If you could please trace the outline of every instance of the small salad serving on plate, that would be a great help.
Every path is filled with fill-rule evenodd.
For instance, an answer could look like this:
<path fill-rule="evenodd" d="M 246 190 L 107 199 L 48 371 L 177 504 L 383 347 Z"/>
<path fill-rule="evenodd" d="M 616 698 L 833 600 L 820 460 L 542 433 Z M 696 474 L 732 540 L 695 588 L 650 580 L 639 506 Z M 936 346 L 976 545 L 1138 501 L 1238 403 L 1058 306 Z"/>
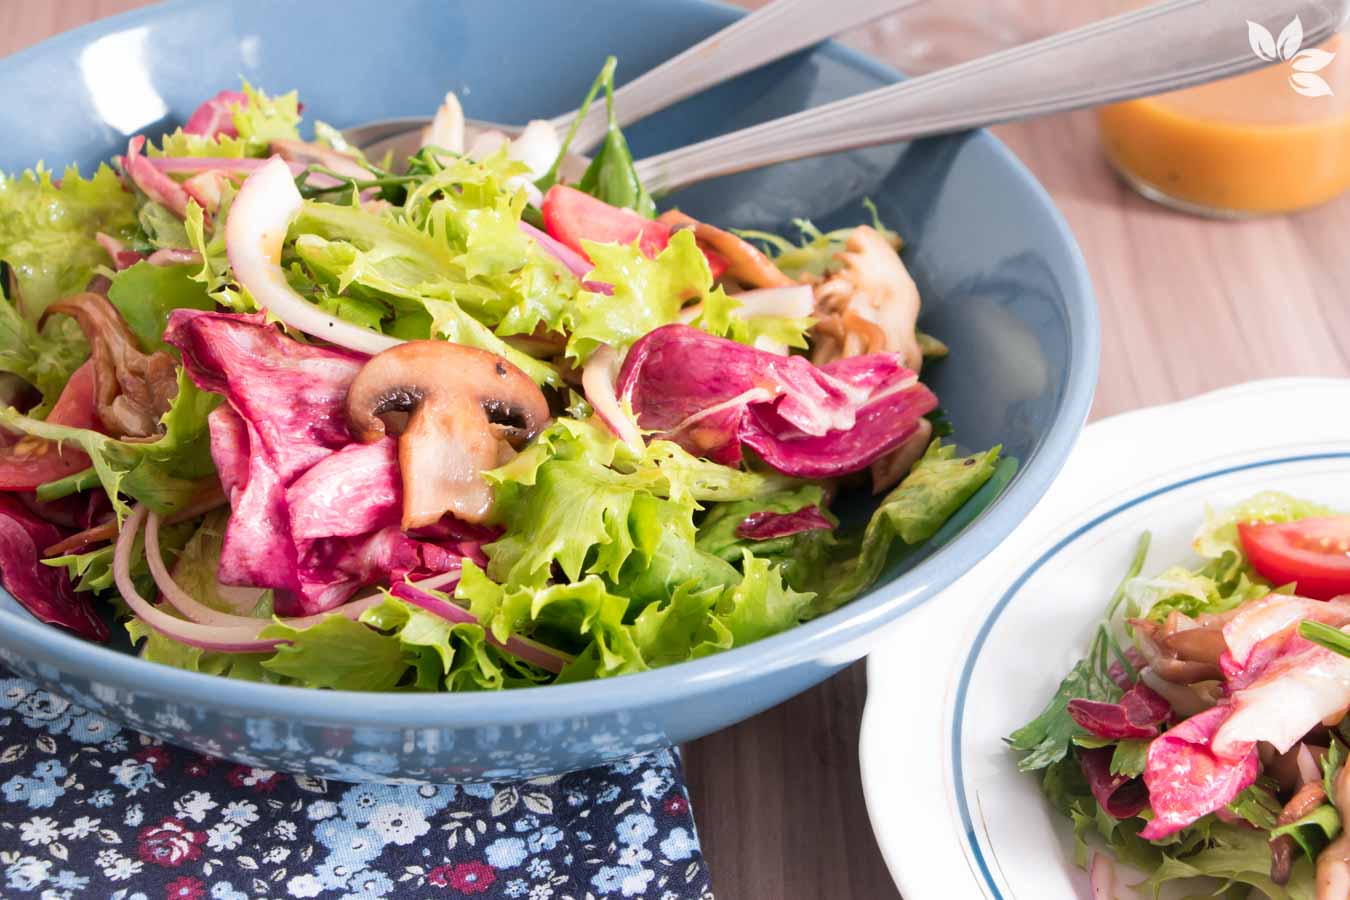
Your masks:
<path fill-rule="evenodd" d="M 877 221 L 825 234 L 801 221 L 802 244 L 763 234 L 739 235 L 672 210 L 657 216 L 616 126 L 573 184 L 563 183 L 568 139 L 535 122 L 518 137 L 467 135 L 458 102 L 450 96 L 409 160 L 369 159 L 320 122 L 304 141 L 296 95 L 270 96 L 248 85 L 207 100 L 184 127 L 155 141 L 139 136 L 93 175 L 37 169 L 0 180 L 0 371 L 0 578 L 16 600 L 38 618 L 99 642 L 126 631 L 145 659 L 223 676 L 339 689 L 481 690 L 569 681 L 641 671 L 746 644 L 830 611 L 872 586 L 892 552 L 940 539 L 992 500 L 1014 471 L 997 448 L 962 458 L 944 438 L 937 398 L 918 378 L 924 358 L 945 355 L 943 344 L 916 331 L 921 298 L 898 255 L 899 238 Z M 850 495 L 881 494 L 876 510 L 843 527 Z M 612 60 L 586 100 L 612 92 Z"/>
<path fill-rule="evenodd" d="M 1221 896 L 1245 897 L 1254 889 L 1270 897 L 1342 900 L 1350 896 L 1350 840 L 1341 818 L 1350 811 L 1350 718 L 1350 518 L 1308 501 L 1269 491 L 1223 513 L 1211 513 L 1193 541 L 1197 563 L 1143 575 L 1149 540 L 1144 538 L 1125 581 L 1110 602 L 1086 657 L 1072 669 L 1040 716 L 1008 738 L 1023 770 L 1037 774 L 1048 800 L 1073 823 L 1079 865 L 1088 865 L 1095 898 L 1115 897 L 1131 879 L 1117 874 L 1113 860 L 1143 873 L 1132 887 L 1149 896 L 1171 882 L 1205 876 L 1218 879 Z"/>

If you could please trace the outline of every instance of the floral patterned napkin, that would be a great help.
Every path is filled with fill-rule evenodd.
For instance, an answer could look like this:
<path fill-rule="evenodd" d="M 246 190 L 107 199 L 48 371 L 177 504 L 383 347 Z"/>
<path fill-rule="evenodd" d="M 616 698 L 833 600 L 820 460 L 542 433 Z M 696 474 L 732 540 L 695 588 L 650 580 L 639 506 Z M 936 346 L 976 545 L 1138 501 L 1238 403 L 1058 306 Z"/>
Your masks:
<path fill-rule="evenodd" d="M 663 751 L 595 770 L 513 784 L 441 785 L 356 785 L 285 775 L 196 754 L 126 730 L 0 668 L 0 896 L 60 900 L 107 898 L 114 900 L 253 900 L 257 898 L 524 898 L 528 900 L 575 900 L 609 898 L 711 899 L 708 873 L 700 849 L 677 754 Z"/>

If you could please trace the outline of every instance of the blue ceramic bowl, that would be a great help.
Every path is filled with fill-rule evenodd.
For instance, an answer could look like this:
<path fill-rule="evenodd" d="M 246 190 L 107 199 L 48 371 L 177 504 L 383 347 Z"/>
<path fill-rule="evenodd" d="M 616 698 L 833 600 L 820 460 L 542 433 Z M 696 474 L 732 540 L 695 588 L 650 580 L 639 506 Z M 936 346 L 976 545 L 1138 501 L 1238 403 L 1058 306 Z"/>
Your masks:
<path fill-rule="evenodd" d="M 949 343 L 953 353 L 929 377 L 965 446 L 1000 444 L 1024 463 L 1011 487 L 987 512 L 946 545 L 894 564 L 874 591 L 829 616 L 744 648 L 671 668 L 606 681 L 492 694 L 436 695 L 339 693 L 243 683 L 163 667 L 80 640 L 30 619 L 8 596 L 0 597 L 0 659 L 90 709 L 165 740 L 268 768 L 350 780 L 469 780 L 560 773 L 695 738 L 737 722 L 803 691 L 866 653 L 879 628 L 913 610 L 977 562 L 1020 522 L 1059 470 L 1088 412 L 1097 372 L 1098 332 L 1092 289 L 1077 245 L 1043 189 L 994 138 L 977 133 L 785 165 L 700 186 L 676 199 L 689 213 L 719 223 L 789 232 L 792 217 L 808 217 L 824 227 L 861 221 L 865 196 L 909 242 L 905 255 L 926 299 L 921 326 Z M 86 168 L 124 147 L 127 134 L 177 125 L 204 98 L 245 78 L 276 92 L 298 88 L 308 115 L 339 125 L 433 110 L 448 87 L 459 92 L 469 116 L 508 122 L 555 114 L 576 104 L 608 53 L 619 55 L 621 76 L 641 72 L 732 21 L 736 11 L 692 0 L 586 0 L 585 9 L 548 0 L 514 0 L 509 4 L 402 0 L 369 26 L 373 8 L 360 0 L 186 0 L 101 21 L 0 61 L 0 168 L 14 172 L 41 160 L 58 167 L 73 160 Z M 638 157 L 893 82 L 897 73 L 837 45 L 823 45 L 688 101 L 632 128 L 629 141 Z"/>

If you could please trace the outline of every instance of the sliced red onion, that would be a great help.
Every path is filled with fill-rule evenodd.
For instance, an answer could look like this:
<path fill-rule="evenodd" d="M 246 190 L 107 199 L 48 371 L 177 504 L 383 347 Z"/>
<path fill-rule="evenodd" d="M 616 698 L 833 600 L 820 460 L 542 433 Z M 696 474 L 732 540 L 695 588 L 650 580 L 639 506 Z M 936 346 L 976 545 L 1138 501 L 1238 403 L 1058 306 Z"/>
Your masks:
<path fill-rule="evenodd" d="M 287 325 L 297 330 L 359 352 L 375 354 L 402 342 L 341 320 L 317 309 L 291 288 L 280 264 L 282 247 L 290 224 L 302 207 L 303 201 L 285 162 L 274 158 L 247 178 L 235 199 L 226 223 L 226 245 L 228 257 L 236 278 L 260 305 Z"/>
<path fill-rule="evenodd" d="M 440 599 L 411 584 L 401 582 L 392 588 L 391 593 L 397 598 L 455 624 L 480 624 L 476 616 L 456 603 Z M 555 674 L 559 673 L 572 657 L 525 638 L 513 637 L 504 642 L 496 640 L 489 629 L 485 629 L 486 640 L 505 651 L 528 663 Z"/>
<path fill-rule="evenodd" d="M 1093 893 L 1093 900 L 1117 900 L 1115 881 L 1115 870 L 1113 861 L 1107 854 L 1100 852 L 1094 852 L 1090 868 L 1090 880 Z"/>
<path fill-rule="evenodd" d="M 641 452 L 643 445 L 641 432 L 633 418 L 625 413 L 617 398 L 616 387 L 620 361 L 612 347 L 604 344 L 592 354 L 583 368 L 582 379 L 583 392 L 595 412 L 614 434 L 631 447 Z"/>
<path fill-rule="evenodd" d="M 146 260 L 151 266 L 168 266 L 189 264 L 200 265 L 202 261 L 202 257 L 197 251 L 178 248 L 163 248 L 153 252 Z"/>
<path fill-rule="evenodd" d="M 534 240 L 543 250 L 556 258 L 566 266 L 571 272 L 579 278 L 583 278 L 594 268 L 591 262 L 583 256 L 555 239 L 543 231 L 522 220 L 519 225 L 521 231 Z"/>
<path fill-rule="evenodd" d="M 160 610 L 140 596 L 130 575 L 131 556 L 136 537 L 141 531 L 147 515 L 146 507 L 138 506 L 124 523 L 114 549 L 113 572 L 115 582 L 124 599 L 135 614 L 148 625 L 157 631 L 180 642 L 203 649 L 225 652 L 264 652 L 274 649 L 281 641 L 277 639 L 262 639 L 258 635 L 268 622 L 254 619 L 249 625 L 207 625 L 177 618 Z"/>
<path fill-rule="evenodd" d="M 175 157 L 158 157 L 146 159 L 147 164 L 162 172 L 171 173 L 198 173 L 209 171 L 243 175 L 251 174 L 264 166 L 270 160 L 257 158 Z M 306 166 L 299 163 L 289 163 L 292 173 L 297 176 L 305 170 Z"/>
<path fill-rule="evenodd" d="M 371 180 L 372 173 L 349 155 L 318 144 L 289 139 L 279 139 L 271 141 L 270 150 L 290 163 L 300 165 L 301 170 L 312 164 L 321 165 L 345 177 L 361 181 Z"/>
<path fill-rule="evenodd" d="M 156 168 L 142 153 L 146 140 L 144 136 L 138 135 L 130 139 L 126 156 L 121 159 L 124 170 L 133 183 L 148 197 L 164 206 L 181 219 L 185 217 L 189 199 L 188 195 L 181 185 Z"/>
<path fill-rule="evenodd" d="M 191 620 L 202 624 L 227 626 L 240 624 L 246 617 L 217 610 L 202 603 L 181 588 L 169 573 L 160 552 L 159 539 L 160 517 L 152 511 L 148 516 L 145 528 L 145 555 L 152 576 L 162 596 L 184 615 Z"/>

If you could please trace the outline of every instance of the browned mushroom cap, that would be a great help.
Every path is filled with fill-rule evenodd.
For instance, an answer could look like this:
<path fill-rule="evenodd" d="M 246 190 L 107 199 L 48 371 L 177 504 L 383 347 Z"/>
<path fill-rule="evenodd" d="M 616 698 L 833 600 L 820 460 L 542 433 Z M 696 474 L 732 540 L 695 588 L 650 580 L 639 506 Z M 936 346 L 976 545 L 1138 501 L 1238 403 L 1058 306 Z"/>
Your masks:
<path fill-rule="evenodd" d="M 405 530 L 433 524 L 448 512 L 467 522 L 481 523 L 489 517 L 493 492 L 481 473 L 495 467 L 549 422 L 549 412 L 545 398 L 533 381 L 512 363 L 486 351 L 442 341 L 423 340 L 407 342 L 375 355 L 360 371 L 348 391 L 347 406 L 349 424 L 358 441 L 373 442 L 386 435 L 386 422 L 379 417 L 395 411 L 409 414 L 399 441 L 399 457 L 404 496 L 402 526 Z"/>
<path fill-rule="evenodd" d="M 132 440 L 154 439 L 159 436 L 161 418 L 171 405 L 177 393 L 177 365 L 172 356 L 162 351 L 147 355 L 141 351 L 136 338 L 111 302 L 101 294 L 86 292 L 67 297 L 51 305 L 44 315 L 64 314 L 75 318 L 90 345 L 94 371 L 96 410 L 104 427 L 111 435 Z"/>
<path fill-rule="evenodd" d="M 1282 810 L 1277 820 L 1277 826 L 1285 826 L 1298 821 L 1311 813 L 1326 802 L 1327 798 L 1321 781 L 1311 781 L 1302 785 Z M 1270 841 L 1271 855 L 1271 865 L 1270 872 L 1271 880 L 1280 885 L 1287 884 L 1291 874 L 1293 854 L 1295 847 L 1293 839 L 1287 835 L 1282 835 Z"/>

